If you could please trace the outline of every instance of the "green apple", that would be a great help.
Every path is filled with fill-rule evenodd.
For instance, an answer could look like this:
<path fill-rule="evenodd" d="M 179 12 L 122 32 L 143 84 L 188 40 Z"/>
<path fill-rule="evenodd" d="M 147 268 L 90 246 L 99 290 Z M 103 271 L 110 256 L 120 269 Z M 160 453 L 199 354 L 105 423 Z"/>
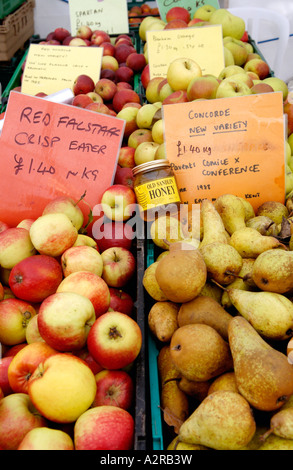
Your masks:
<path fill-rule="evenodd" d="M 158 88 L 159 84 L 165 80 L 165 77 L 152 77 L 154 78 L 150 79 L 147 85 L 145 92 L 147 101 L 150 103 L 154 103 L 160 101 L 159 93 L 159 89 Z"/>
<path fill-rule="evenodd" d="M 166 149 L 165 142 L 161 144 L 160 144 L 158 148 L 156 149 L 155 156 L 155 160 L 160 159 L 166 159 Z"/>
<path fill-rule="evenodd" d="M 233 55 L 231 51 L 227 48 L 224 45 L 224 60 L 225 66 L 233 65 L 235 64 Z"/>
<path fill-rule="evenodd" d="M 248 54 L 248 53 L 245 47 L 241 42 L 234 38 L 230 37 L 229 41 L 226 41 L 224 44 L 227 49 L 231 51 L 232 54 L 234 59 L 234 63 L 239 66 L 242 66 L 246 61 Z"/>
<path fill-rule="evenodd" d="M 151 128 L 153 124 L 153 120 L 155 115 L 158 110 L 157 106 L 151 103 L 147 103 L 142 105 L 142 107 L 138 109 L 138 111 L 136 115 L 136 123 L 138 127 L 139 128 Z"/>
<path fill-rule="evenodd" d="M 292 156 L 293 158 L 291 146 L 290 145 L 288 141 L 289 140 L 285 140 L 285 146 L 286 158 L 286 162 L 290 167 L 291 169 L 291 165 L 290 163 Z"/>
<path fill-rule="evenodd" d="M 290 134 L 287 140 L 290 146 L 291 150 L 291 154 L 293 155 L 293 133 L 291 134 Z"/>
<path fill-rule="evenodd" d="M 238 73 L 226 78 L 225 80 L 227 81 L 231 80 L 237 83 L 245 83 L 250 89 L 254 85 L 253 82 L 253 81 L 249 75 L 247 74 L 242 73 Z"/>
<path fill-rule="evenodd" d="M 203 5 L 196 10 L 193 16 L 194 19 L 198 19 L 197 18 L 201 19 L 208 22 L 212 14 L 216 9 L 214 6 L 210 5 Z"/>
<path fill-rule="evenodd" d="M 263 80 L 265 82 L 263 83 L 268 83 L 274 90 L 275 91 L 282 91 L 283 95 L 283 100 L 285 101 L 288 95 L 288 87 L 286 83 L 281 79 L 277 77 L 268 77 Z"/>
<path fill-rule="evenodd" d="M 287 164 L 285 168 L 285 192 L 287 196 L 293 189 L 293 173 L 289 165 Z"/>
<path fill-rule="evenodd" d="M 217 90 L 216 98 L 221 98 L 237 96 L 241 96 L 250 95 L 251 93 L 251 89 L 248 85 L 243 82 L 238 82 L 233 80 L 233 77 L 230 77 L 223 80 L 222 81 L 219 85 L 219 86 Z"/>
<path fill-rule="evenodd" d="M 146 40 L 146 33 L 149 29 L 150 31 L 150 27 L 154 22 L 158 29 L 163 25 L 160 25 L 161 21 L 159 18 L 151 16 L 147 16 L 145 17 L 144 17 L 140 24 L 139 29 L 139 36 L 141 40 L 145 42 Z"/>
<path fill-rule="evenodd" d="M 152 141 L 153 142 L 144 142 L 138 145 L 138 146 L 135 151 L 134 158 L 136 166 L 137 165 L 151 161 L 155 160 L 155 155 L 156 151 L 159 146 L 160 145 L 156 142 Z"/>
<path fill-rule="evenodd" d="M 200 67 L 197 62 L 190 58 L 181 57 L 175 59 L 171 61 L 167 69 L 167 79 L 169 84 L 174 91 L 182 90 L 186 90 L 190 82 L 193 78 L 198 77 L 202 75 L 202 71 Z"/>
<path fill-rule="evenodd" d="M 219 79 L 222 80 L 230 76 L 241 73 L 246 73 L 242 67 L 234 64 L 235 65 L 229 65 L 225 67 L 222 70 L 218 76 Z"/>
<path fill-rule="evenodd" d="M 166 82 L 163 83 L 159 85 L 159 97 L 161 102 L 163 102 L 165 98 L 166 98 L 174 92 L 174 91 L 171 87 L 166 78 Z"/>
<path fill-rule="evenodd" d="M 154 142 L 159 144 L 159 145 L 164 143 L 164 130 L 163 119 L 159 119 L 153 124 L 152 129 L 152 134 L 153 140 Z"/>
<path fill-rule="evenodd" d="M 211 15 L 209 19 L 209 23 L 213 25 L 216 24 L 222 24 L 222 29 L 223 37 L 230 36 L 239 40 L 242 38 L 246 28 L 245 21 L 241 18 L 233 14 L 226 9 L 220 8 L 214 11 Z"/>
<path fill-rule="evenodd" d="M 288 163 L 288 165 L 291 171 L 293 172 L 293 156 L 290 156 Z"/>

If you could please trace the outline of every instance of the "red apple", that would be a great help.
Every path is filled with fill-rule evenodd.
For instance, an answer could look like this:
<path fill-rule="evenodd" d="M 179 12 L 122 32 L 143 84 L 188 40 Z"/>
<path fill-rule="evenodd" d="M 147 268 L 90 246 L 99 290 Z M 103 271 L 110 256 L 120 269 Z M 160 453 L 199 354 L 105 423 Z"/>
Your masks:
<path fill-rule="evenodd" d="M 62 42 L 63 45 L 69 45 L 71 41 L 74 37 L 71 35 L 70 35 L 66 37 Z"/>
<path fill-rule="evenodd" d="M 42 215 L 50 214 L 55 213 L 62 213 L 68 216 L 68 217 L 76 229 L 77 231 L 82 227 L 84 220 L 83 212 L 82 211 L 78 204 L 79 201 L 77 201 L 70 197 L 66 196 L 58 196 L 49 201 L 45 206 L 43 210 Z"/>
<path fill-rule="evenodd" d="M 66 28 L 60 27 L 58 28 L 56 28 L 53 34 L 54 34 L 54 39 L 55 39 L 61 42 L 67 37 L 71 34 L 70 33 Z M 53 37 L 49 39 L 47 37 L 47 41 L 53 39 Z"/>
<path fill-rule="evenodd" d="M 120 289 L 114 288 L 115 287 L 111 287 L 109 288 L 110 294 L 110 302 L 109 311 L 118 311 L 127 315 L 132 316 L 132 315 L 134 308 L 134 302 L 130 294 Z"/>
<path fill-rule="evenodd" d="M 101 201 L 102 209 L 106 217 L 110 220 L 121 221 L 125 221 L 129 219 L 133 214 L 136 208 L 136 197 L 133 189 L 127 186 L 119 184 L 113 184 L 105 190 L 102 196 Z"/>
<path fill-rule="evenodd" d="M 94 273 L 87 271 L 77 271 L 65 277 L 58 287 L 57 293 L 62 293 L 69 292 L 78 294 L 87 298 L 92 302 L 96 317 L 97 317 L 104 313 L 108 310 L 110 303 L 110 297 L 109 288 L 105 281 L 101 277 Z"/>
<path fill-rule="evenodd" d="M 115 45 L 110 42 L 104 42 L 99 46 L 103 48 L 103 55 L 113 56 L 114 58 L 115 54 L 115 49 L 116 51 Z"/>
<path fill-rule="evenodd" d="M 162 105 L 172 104 L 177 103 L 182 103 L 190 101 L 188 99 L 186 90 L 179 90 L 174 92 L 169 95 L 163 100 Z"/>
<path fill-rule="evenodd" d="M 129 54 L 127 58 L 126 59 L 126 65 L 132 69 L 133 71 L 137 73 L 142 72 L 142 71 L 146 65 L 146 59 L 143 53 L 134 52 L 130 54 Z"/>
<path fill-rule="evenodd" d="M 27 343 L 21 343 L 8 348 L 3 355 L 3 357 L 8 357 L 13 356 L 27 345 Z"/>
<path fill-rule="evenodd" d="M 140 353 L 142 344 L 142 335 L 141 330 L 137 322 L 129 316 L 122 313 L 113 311 L 105 313 L 96 320 L 89 333 L 87 343 L 89 351 L 97 362 L 99 362 L 105 369 L 116 370 L 121 369 L 133 363 Z"/>
<path fill-rule="evenodd" d="M 0 343 L 10 346 L 26 342 L 26 327 L 29 322 L 36 314 L 35 308 L 27 302 L 16 298 L 8 298 L 0 301 Z"/>
<path fill-rule="evenodd" d="M 105 281 L 109 287 L 113 287 L 120 288 L 126 285 L 134 275 L 136 267 L 136 261 L 134 256 L 131 251 L 124 248 L 120 246 L 116 247 L 111 247 L 103 251 L 101 254 L 103 261 L 103 272 L 102 276 Z"/>
<path fill-rule="evenodd" d="M 115 73 L 118 68 L 119 68 L 119 64 L 117 60 L 114 56 L 108 55 L 103 55 L 101 63 L 101 70 L 106 69 L 110 69 L 114 71 Z"/>
<path fill-rule="evenodd" d="M 21 393 L 14 393 L 3 398 L 0 402 L 0 450 L 16 450 L 24 437 L 31 429 L 42 427 L 47 425 L 46 419 L 36 410 L 27 394 Z"/>
<path fill-rule="evenodd" d="M 95 86 L 93 79 L 89 76 L 85 74 L 80 74 L 74 81 L 73 87 L 73 91 L 74 95 L 85 94 L 90 92 L 94 90 Z"/>
<path fill-rule="evenodd" d="M 0 221 L 0 233 L 8 229 L 9 228 L 10 228 L 7 223 L 6 223 L 2 221 Z"/>
<path fill-rule="evenodd" d="M 150 81 L 150 75 L 149 64 L 147 64 L 142 71 L 141 74 L 140 78 L 143 88 L 146 89 L 149 81 Z"/>
<path fill-rule="evenodd" d="M 124 43 L 127 43 L 133 46 L 132 40 L 131 37 L 126 34 L 122 33 L 123 34 L 120 34 L 115 38 L 114 43 L 116 45 L 120 43 L 123 39 Z"/>
<path fill-rule="evenodd" d="M 35 451 L 33 450 L 40 451 L 44 450 L 47 451 L 53 450 L 54 451 L 62 450 L 60 451 L 74 450 L 74 444 L 72 439 L 70 435 L 65 431 L 44 426 L 30 430 L 24 437 L 20 443 L 17 450 L 24 451 L 24 450 Z"/>
<path fill-rule="evenodd" d="M 100 78 L 106 78 L 110 80 L 115 81 L 116 75 L 114 70 L 105 68 L 101 70 L 100 74 Z"/>
<path fill-rule="evenodd" d="M 132 89 L 128 89 L 124 89 L 118 90 L 116 94 L 114 95 L 112 103 L 113 103 L 113 107 L 116 112 L 119 112 L 125 104 L 125 103 L 129 102 L 133 102 L 140 103 L 140 97 L 138 93 Z"/>
<path fill-rule="evenodd" d="M 115 50 L 115 57 L 120 65 L 120 63 L 122 63 L 126 62 L 127 57 L 132 53 L 136 52 L 136 50 L 134 46 L 129 44 L 121 44 L 116 43 Z"/>
<path fill-rule="evenodd" d="M 116 221 L 104 222 L 101 226 L 98 220 L 93 226 L 93 237 L 97 240 L 100 252 L 102 252 L 111 247 L 120 246 L 126 249 L 130 250 L 132 246 L 133 240 L 135 236 L 132 226 L 127 223 L 123 222 Z"/>
<path fill-rule="evenodd" d="M 103 275 L 102 274 L 103 268 L 103 264 L 101 256 L 98 250 L 92 246 L 85 245 L 75 246 L 70 248 L 63 253 L 61 257 L 61 264 L 64 277 L 66 277 L 74 272 L 81 271 L 89 271 L 94 273 L 99 276 Z"/>
<path fill-rule="evenodd" d="M 111 80 L 106 78 L 100 78 L 95 85 L 95 92 L 101 96 L 103 100 L 107 101 L 111 101 L 117 91 L 117 87 L 115 83 Z"/>
<path fill-rule="evenodd" d="M 91 39 L 92 44 L 98 45 L 99 46 L 104 42 L 111 42 L 111 39 L 109 35 L 105 31 L 101 30 L 94 30 L 92 34 Z"/>
<path fill-rule="evenodd" d="M 35 303 L 41 302 L 48 296 L 56 292 L 56 290 L 63 278 L 62 268 L 59 262 L 53 257 L 45 255 L 34 255 L 21 261 L 12 268 L 9 278 L 9 285 L 14 295 L 20 299 Z"/>
<path fill-rule="evenodd" d="M 136 120 L 139 107 L 138 109 L 136 106 L 131 106 L 127 107 L 123 106 L 123 108 L 116 114 L 117 118 L 123 119 L 125 121 L 124 134 L 123 136 L 124 140 L 128 138 L 131 133 L 138 128 L 137 120 Z"/>
<path fill-rule="evenodd" d="M 133 83 L 134 77 L 134 73 L 133 69 L 127 66 L 123 66 L 121 65 L 116 71 L 115 75 L 116 75 L 115 79 L 117 83 L 122 82 L 127 82 L 131 84 Z"/>
<path fill-rule="evenodd" d="M 86 106 L 85 109 L 95 112 L 105 114 L 110 114 L 110 111 L 107 105 L 103 103 L 93 102 Z"/>
<path fill-rule="evenodd" d="M 91 97 L 87 94 L 79 94 L 74 97 L 72 101 L 72 105 L 75 106 L 79 107 L 84 108 L 93 101 Z"/>
<path fill-rule="evenodd" d="M 77 29 L 76 36 L 77 37 L 79 37 L 83 39 L 90 39 L 93 33 L 91 29 L 88 25 L 82 25 Z"/>
<path fill-rule="evenodd" d="M 120 370 L 103 370 L 96 374 L 95 377 L 97 386 L 97 390 L 95 398 L 91 407 L 105 405 L 116 406 L 125 410 L 129 410 L 133 401 L 134 385 L 131 376 L 126 371 Z"/>
<path fill-rule="evenodd" d="M 104 405 L 89 409 L 78 418 L 75 424 L 74 431 L 74 444 L 76 450 L 132 450 L 134 441 L 134 420 L 131 414 L 127 411 L 118 407 Z"/>
<path fill-rule="evenodd" d="M 14 392 L 13 391 L 8 378 L 8 370 L 9 366 L 12 361 L 14 356 L 9 356 L 1 358 L 0 365 L 0 387 L 5 397 L 6 396 L 10 394 Z"/>
<path fill-rule="evenodd" d="M 85 39 L 84 39 L 77 37 L 73 37 L 70 41 L 68 45 L 70 46 L 83 47 L 87 47 L 88 45 L 88 44 Z"/>
<path fill-rule="evenodd" d="M 177 19 L 173 19 L 171 20 L 165 25 L 164 30 L 173 29 L 184 28 L 188 27 L 188 23 L 182 19 L 178 18 Z"/>
<path fill-rule="evenodd" d="M 114 184 L 120 184 L 128 186 L 133 188 L 134 186 L 134 178 L 133 173 L 131 168 L 123 167 L 119 167 L 121 166 L 117 165 L 116 171 L 114 179 Z"/>
<path fill-rule="evenodd" d="M 8 381 L 14 393 L 28 393 L 28 382 L 31 375 L 39 364 L 52 355 L 58 353 L 45 342 L 35 342 L 30 344 L 29 344 L 20 350 L 13 358 L 8 369 Z"/>
<path fill-rule="evenodd" d="M 131 83 L 122 81 L 120 81 L 116 83 L 117 87 L 117 91 L 123 89 L 133 89 L 133 85 Z"/>
<path fill-rule="evenodd" d="M 151 142 L 153 141 L 152 137 L 152 133 L 151 129 L 147 129 L 141 128 L 132 132 L 128 138 L 128 146 L 133 147 L 135 150 L 141 142 Z"/>
<path fill-rule="evenodd" d="M 133 147 L 127 146 L 122 146 L 120 149 L 118 157 L 118 164 L 122 167 L 134 168 L 135 165 L 134 158 L 135 149 Z"/>
<path fill-rule="evenodd" d="M 17 263 L 26 258 L 35 254 L 36 254 L 36 250 L 34 246 L 30 237 L 28 230 L 18 227 L 12 227 L 5 230 L 0 233 L 0 267 L 7 269 L 12 269 Z"/>
<path fill-rule="evenodd" d="M 89 104 L 94 103 L 103 103 L 103 98 L 95 91 L 91 91 L 93 92 L 90 92 L 85 95 L 77 95 L 80 96 L 86 96 L 90 97 L 91 101 L 92 102 L 87 103 L 85 107 Z"/>
<path fill-rule="evenodd" d="M 103 370 L 103 367 L 96 361 L 94 359 L 87 349 L 87 347 L 84 348 L 74 352 L 74 354 L 85 362 L 89 367 L 93 373 L 95 375 L 102 370 Z"/>
<path fill-rule="evenodd" d="M 28 230 L 29 230 L 32 224 L 35 220 L 36 219 L 30 219 L 29 218 L 21 220 L 17 226 L 18 227 L 24 228 Z"/>
<path fill-rule="evenodd" d="M 173 20 L 178 19 L 180 19 L 186 22 L 187 23 L 190 21 L 191 17 L 190 18 L 190 13 L 186 8 L 182 7 L 173 7 L 169 9 L 166 14 L 166 20 L 168 23 Z"/>

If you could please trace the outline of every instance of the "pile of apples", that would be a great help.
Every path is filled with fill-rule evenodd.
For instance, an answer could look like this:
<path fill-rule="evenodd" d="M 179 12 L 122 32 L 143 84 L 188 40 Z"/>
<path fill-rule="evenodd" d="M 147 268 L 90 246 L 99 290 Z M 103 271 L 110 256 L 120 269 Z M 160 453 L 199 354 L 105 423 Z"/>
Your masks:
<path fill-rule="evenodd" d="M 293 370 L 292 366 L 293 288 L 292 265 L 293 259 L 292 192 L 285 202 L 267 201 L 255 208 L 246 200 L 233 194 L 222 194 L 213 201 L 207 199 L 184 214 L 161 216 L 151 224 L 150 232 L 153 242 L 153 261 L 145 270 L 143 284 L 149 297 L 148 319 L 149 329 L 158 351 L 158 363 L 160 407 L 163 412 L 165 445 L 168 450 L 293 450 L 292 416 L 293 390 Z"/>
<path fill-rule="evenodd" d="M 0 339 L 1 351 L 0 374 L 0 450 L 127 450 L 133 448 L 135 423 L 134 412 L 134 365 L 142 347 L 142 331 L 136 320 L 134 307 L 135 289 L 136 258 L 133 252 L 134 235 L 125 222 L 129 218 L 124 204 L 121 217 L 119 210 L 113 211 L 110 203 L 113 194 L 122 191 L 127 201 L 135 202 L 134 190 L 125 186 L 113 185 L 104 192 L 102 203 L 108 217 L 97 221 L 90 232 L 85 232 L 86 217 L 78 202 L 67 196 L 56 197 L 46 204 L 41 214 L 35 219 L 24 219 L 16 227 L 9 227 L 5 221 L 0 221 Z"/>

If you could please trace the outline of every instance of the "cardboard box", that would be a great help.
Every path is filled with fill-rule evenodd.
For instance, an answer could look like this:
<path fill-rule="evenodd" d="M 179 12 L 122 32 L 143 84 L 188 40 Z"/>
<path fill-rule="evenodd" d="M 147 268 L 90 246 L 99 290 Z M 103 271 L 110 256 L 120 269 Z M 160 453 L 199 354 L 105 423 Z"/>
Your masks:
<path fill-rule="evenodd" d="M 9 61 L 19 49 L 24 46 L 25 42 L 34 34 L 34 12 L 35 0 L 28 0 L 20 6 L 16 11 L 4 18 L 4 19 L 0 25 L 0 61 Z"/>

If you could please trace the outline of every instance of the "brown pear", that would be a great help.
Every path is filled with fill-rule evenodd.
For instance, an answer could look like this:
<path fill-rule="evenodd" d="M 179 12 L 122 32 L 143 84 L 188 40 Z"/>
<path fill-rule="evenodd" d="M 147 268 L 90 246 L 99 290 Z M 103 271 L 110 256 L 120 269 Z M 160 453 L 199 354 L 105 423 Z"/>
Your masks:
<path fill-rule="evenodd" d="M 270 420 L 270 429 L 262 436 L 264 441 L 271 433 L 277 436 L 286 439 L 293 439 L 293 407 L 290 408 L 282 409 L 273 415 Z"/>
<path fill-rule="evenodd" d="M 223 390 L 230 391 L 237 393 L 239 393 L 236 382 L 235 374 L 234 371 L 230 371 L 232 372 L 227 372 L 214 379 L 210 386 L 208 391 L 208 395 L 217 391 Z"/>
<path fill-rule="evenodd" d="M 250 406 L 243 396 L 238 393 L 227 391 L 217 391 L 207 396 L 180 427 L 178 436 L 180 441 L 195 444 L 201 444 L 216 450 L 238 450 L 247 445 L 252 439 L 256 430 L 256 423 Z"/>
<path fill-rule="evenodd" d="M 207 277 L 207 269 L 203 257 L 198 249 L 179 249 L 169 253 L 169 255 L 161 259 L 158 263 L 155 274 L 157 282 L 161 290 L 168 300 L 176 303 L 180 303 L 188 301 L 194 298 L 198 295 L 205 284 Z"/>
<path fill-rule="evenodd" d="M 279 230 L 278 226 L 273 220 L 266 216 L 255 216 L 246 222 L 247 227 L 256 229 L 257 231 L 263 235 L 272 236 L 277 236 L 279 232 Z"/>
<path fill-rule="evenodd" d="M 234 369 L 237 387 L 239 391 L 254 408 L 265 411 L 273 411 L 279 409 L 288 399 L 293 392 L 293 370 L 292 366 L 288 361 L 287 356 L 275 349 L 267 343 L 249 323 L 244 317 L 236 316 L 231 321 L 228 328 L 229 338 L 229 343 L 233 359 Z"/>
<path fill-rule="evenodd" d="M 179 381 L 181 377 L 181 374 L 174 364 L 171 357 L 170 349 L 169 345 L 165 345 L 160 349 L 157 360 L 158 362 L 158 371 L 161 383 L 161 387 L 167 382 L 171 380 L 175 380 Z"/>
<path fill-rule="evenodd" d="M 260 254 L 255 260 L 252 270 L 252 279 L 259 289 L 282 294 L 290 291 L 293 287 L 293 252 L 280 249 L 271 249 L 273 250 L 268 250 Z"/>
<path fill-rule="evenodd" d="M 199 296 L 189 302 L 185 302 L 180 306 L 177 319 L 179 327 L 189 324 L 198 323 L 202 323 L 213 327 L 226 341 L 228 338 L 228 325 L 232 317 L 217 301 L 210 297 L 206 296 Z"/>
<path fill-rule="evenodd" d="M 196 450 L 212 450 L 205 446 L 193 444 L 189 444 L 184 442 L 180 442 L 178 438 L 176 436 L 169 444 L 167 448 L 167 450 L 174 450 L 178 451 L 187 450 L 193 451 Z"/>
<path fill-rule="evenodd" d="M 201 401 L 208 395 L 208 391 L 210 387 L 211 383 L 211 381 L 205 381 L 201 382 L 191 381 L 189 380 L 185 377 L 181 377 L 180 381 L 178 383 L 179 388 L 185 393 L 189 396 L 190 396 L 199 401 Z"/>
<path fill-rule="evenodd" d="M 171 357 L 175 366 L 181 373 L 185 377 L 189 380 L 203 382 L 215 377 L 233 368 L 233 363 L 228 343 L 224 340 L 216 330 L 208 325 L 200 324 L 188 324 L 177 329 L 174 333 L 171 339 L 170 346 Z"/>
<path fill-rule="evenodd" d="M 174 426 L 175 429 L 178 429 L 181 423 L 185 421 L 189 415 L 189 404 L 187 395 L 178 387 L 177 381 L 169 381 L 164 384 L 161 391 L 161 407 L 163 411 L 164 415 L 164 419 L 169 426 Z"/>
<path fill-rule="evenodd" d="M 146 269 L 143 276 L 143 285 L 148 294 L 155 300 L 158 301 L 163 301 L 168 300 L 158 284 L 155 274 L 159 261 L 154 261 L 156 262 L 151 263 Z"/>
<path fill-rule="evenodd" d="M 282 221 L 283 217 L 287 218 L 289 214 L 289 212 L 287 208 L 283 203 L 275 201 L 266 201 L 257 208 L 256 213 L 257 216 L 264 215 L 268 217 L 273 220 L 276 224 L 280 224 Z"/>
<path fill-rule="evenodd" d="M 235 231 L 231 236 L 229 241 L 230 245 L 234 247 L 243 258 L 256 258 L 260 254 L 265 251 L 270 249 L 281 248 L 286 249 L 286 246 L 282 243 L 276 238 L 271 236 L 267 236 L 263 235 L 255 229 L 250 227 L 246 227 Z"/>
<path fill-rule="evenodd" d="M 275 451 L 286 450 L 293 450 L 293 440 L 291 439 L 285 439 L 275 435 L 271 434 L 258 448 L 257 450 L 263 451 L 267 450 L 268 451 L 277 450 Z"/>
<path fill-rule="evenodd" d="M 252 258 L 242 258 L 242 266 L 239 272 L 237 277 L 229 284 L 229 288 L 235 288 L 245 290 L 250 290 L 254 284 L 251 280 L 251 274 L 253 265 L 255 260 Z M 233 305 L 227 292 L 228 291 L 223 291 L 221 298 L 221 303 L 224 308 L 229 308 Z"/>
<path fill-rule="evenodd" d="M 212 281 L 210 282 L 207 280 L 205 284 L 199 294 L 199 296 L 204 295 L 202 296 L 207 296 L 212 298 L 218 302 L 221 303 L 222 293 L 223 292 L 221 287 L 217 285 L 213 282 Z"/>
<path fill-rule="evenodd" d="M 226 285 L 231 283 L 235 279 L 235 275 L 238 275 L 242 267 L 243 261 L 241 256 L 235 248 L 228 244 L 215 242 L 201 247 L 200 248 L 207 270 L 208 275 L 208 279 L 212 279 L 222 285 Z"/>
<path fill-rule="evenodd" d="M 160 302 L 156 302 L 151 308 L 148 315 L 148 324 L 151 331 L 157 338 L 160 341 L 165 342 L 169 342 L 174 332 L 178 327 L 178 323 L 177 318 L 180 305 L 167 301 L 162 301 Z"/>

